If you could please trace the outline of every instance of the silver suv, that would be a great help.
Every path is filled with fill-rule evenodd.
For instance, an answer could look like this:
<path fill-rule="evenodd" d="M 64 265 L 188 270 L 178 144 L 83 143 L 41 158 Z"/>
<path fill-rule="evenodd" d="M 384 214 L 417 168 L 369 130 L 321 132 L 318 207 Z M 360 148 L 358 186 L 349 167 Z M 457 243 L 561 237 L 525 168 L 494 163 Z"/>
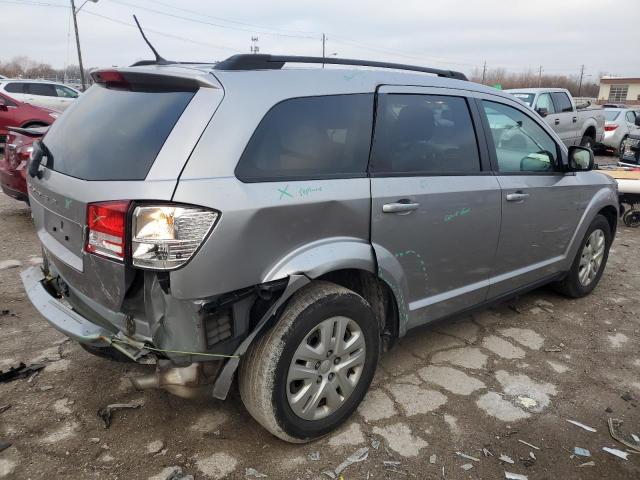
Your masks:
<path fill-rule="evenodd" d="M 28 185 L 35 226 L 44 251 L 45 267 L 26 270 L 21 276 L 32 304 L 52 325 L 97 355 L 157 365 L 154 374 L 132 380 L 138 388 L 160 387 L 184 397 L 202 393 L 224 400 L 236 375 L 242 400 L 253 417 L 274 435 L 291 442 L 304 442 L 326 434 L 347 419 L 365 396 L 381 352 L 412 328 L 498 301 L 552 281 L 570 297 L 581 297 L 593 290 L 602 275 L 618 218 L 615 182 L 594 170 L 591 150 L 566 146 L 538 115 L 509 94 L 466 81 L 461 73 L 416 67 L 341 59 L 328 60 L 351 68 L 282 68 L 286 64 L 323 62 L 319 58 L 238 55 L 216 65 L 144 62 L 131 67 L 93 72 L 96 84 L 78 99 L 35 147 L 29 167 Z"/>

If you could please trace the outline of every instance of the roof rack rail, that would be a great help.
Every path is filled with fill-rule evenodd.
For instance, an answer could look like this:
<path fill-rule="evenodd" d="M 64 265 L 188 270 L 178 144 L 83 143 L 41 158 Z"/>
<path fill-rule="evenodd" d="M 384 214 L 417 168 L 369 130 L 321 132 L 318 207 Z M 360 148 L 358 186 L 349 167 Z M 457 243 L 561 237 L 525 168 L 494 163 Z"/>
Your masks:
<path fill-rule="evenodd" d="M 301 56 L 284 56 L 264 54 L 236 54 L 216 64 L 214 68 L 217 70 L 230 70 L 234 71 L 247 70 L 261 70 L 280 69 L 287 63 L 331 64 L 336 65 L 362 66 L 382 68 L 413 71 L 433 74 L 443 77 L 462 80 L 467 80 L 467 77 L 461 72 L 403 64 L 353 59 Z"/>

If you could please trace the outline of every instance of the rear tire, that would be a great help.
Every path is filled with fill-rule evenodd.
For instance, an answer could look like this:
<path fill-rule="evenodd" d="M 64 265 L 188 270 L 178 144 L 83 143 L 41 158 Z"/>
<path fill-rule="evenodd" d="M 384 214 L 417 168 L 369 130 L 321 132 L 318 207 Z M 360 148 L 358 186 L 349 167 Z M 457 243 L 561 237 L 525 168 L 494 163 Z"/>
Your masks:
<path fill-rule="evenodd" d="M 580 146 L 592 149 L 595 143 L 595 141 L 592 137 L 588 135 L 584 135 L 581 139 L 580 144 Z"/>
<path fill-rule="evenodd" d="M 620 160 L 623 160 L 624 151 L 625 149 L 625 145 L 627 140 L 627 136 L 625 136 L 621 141 L 619 146 L 618 149 L 617 153 Z"/>
<path fill-rule="evenodd" d="M 563 280 L 554 285 L 556 290 L 565 295 L 572 298 L 580 298 L 589 294 L 598 284 L 607 262 L 612 237 L 609 223 L 603 215 L 597 215 L 589 226 L 581 243 L 571 268 Z"/>
<path fill-rule="evenodd" d="M 380 335 L 375 315 L 369 303 L 355 292 L 329 282 L 319 281 L 306 286 L 294 295 L 275 325 L 260 339 L 252 345 L 242 359 L 238 378 L 242 401 L 253 418 L 272 434 L 288 442 L 299 443 L 307 442 L 327 434 L 343 423 L 356 409 L 367 391 L 375 372 L 380 350 Z"/>

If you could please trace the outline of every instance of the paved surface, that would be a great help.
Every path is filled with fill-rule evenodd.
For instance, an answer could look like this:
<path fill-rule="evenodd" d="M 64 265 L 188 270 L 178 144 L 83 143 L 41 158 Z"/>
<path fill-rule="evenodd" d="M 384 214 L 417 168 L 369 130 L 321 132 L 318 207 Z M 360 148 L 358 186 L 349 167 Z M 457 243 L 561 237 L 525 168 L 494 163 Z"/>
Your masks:
<path fill-rule="evenodd" d="M 413 332 L 383 357 L 371 391 L 357 413 L 339 432 L 308 445 L 289 445 L 270 436 L 249 417 L 236 393 L 227 402 L 182 400 L 159 391 L 135 392 L 125 377 L 145 373 L 150 367 L 110 362 L 90 355 L 48 326 L 27 301 L 19 280 L 19 269 L 37 261 L 40 254 L 27 207 L 0 194 L 0 260 L 18 260 L 23 266 L 0 270 L 0 308 L 9 311 L 0 317 L 0 369 L 23 362 L 46 361 L 47 367 L 33 379 L 0 384 L 0 404 L 12 407 L 0 415 L 0 440 L 14 445 L 0 453 L 0 477 L 22 479 L 85 478 L 165 480 L 174 465 L 198 479 L 255 478 L 256 472 L 277 479 L 320 479 L 359 449 L 369 447 L 368 458 L 345 469 L 344 479 L 391 478 L 503 479 L 505 471 L 527 475 L 529 479 L 640 479 L 640 454 L 630 454 L 626 461 L 601 450 L 605 447 L 625 449 L 608 435 L 607 418 L 619 418 L 628 440 L 632 432 L 640 436 L 640 349 L 640 292 L 640 230 L 621 228 L 600 286 L 588 299 L 568 300 L 545 288 L 471 317 Z M 108 430 L 95 413 L 108 403 L 139 401 L 141 408 L 116 412 Z M 594 434 L 567 422 L 570 418 L 597 429 Z M 573 457 L 574 446 L 589 449 L 591 457 Z M 456 451 L 474 457 L 478 461 L 457 456 Z M 499 460 L 500 455 L 507 455 L 514 464 Z"/>

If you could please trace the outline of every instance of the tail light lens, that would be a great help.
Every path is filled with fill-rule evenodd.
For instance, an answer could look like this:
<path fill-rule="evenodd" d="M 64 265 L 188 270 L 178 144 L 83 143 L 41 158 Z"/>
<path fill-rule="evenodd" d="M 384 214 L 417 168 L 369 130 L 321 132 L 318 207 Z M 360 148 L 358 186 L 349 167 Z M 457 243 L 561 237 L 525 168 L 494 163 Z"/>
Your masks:
<path fill-rule="evenodd" d="M 613 131 L 617 129 L 618 127 L 618 125 L 616 124 L 608 124 L 610 125 L 605 125 L 604 130 L 607 131 Z"/>
<path fill-rule="evenodd" d="M 159 270 L 169 270 L 177 268 L 186 263 L 200 246 L 218 219 L 219 214 L 212 210 L 196 207 L 161 205 L 159 206 L 139 206 L 135 208 L 132 218 L 132 262 L 134 266 Z"/>
<path fill-rule="evenodd" d="M 86 252 L 120 260 L 124 259 L 125 253 L 125 236 L 126 216 L 129 205 L 129 201 L 114 201 L 89 204 L 87 210 L 87 219 L 88 233 L 85 248 Z"/>

